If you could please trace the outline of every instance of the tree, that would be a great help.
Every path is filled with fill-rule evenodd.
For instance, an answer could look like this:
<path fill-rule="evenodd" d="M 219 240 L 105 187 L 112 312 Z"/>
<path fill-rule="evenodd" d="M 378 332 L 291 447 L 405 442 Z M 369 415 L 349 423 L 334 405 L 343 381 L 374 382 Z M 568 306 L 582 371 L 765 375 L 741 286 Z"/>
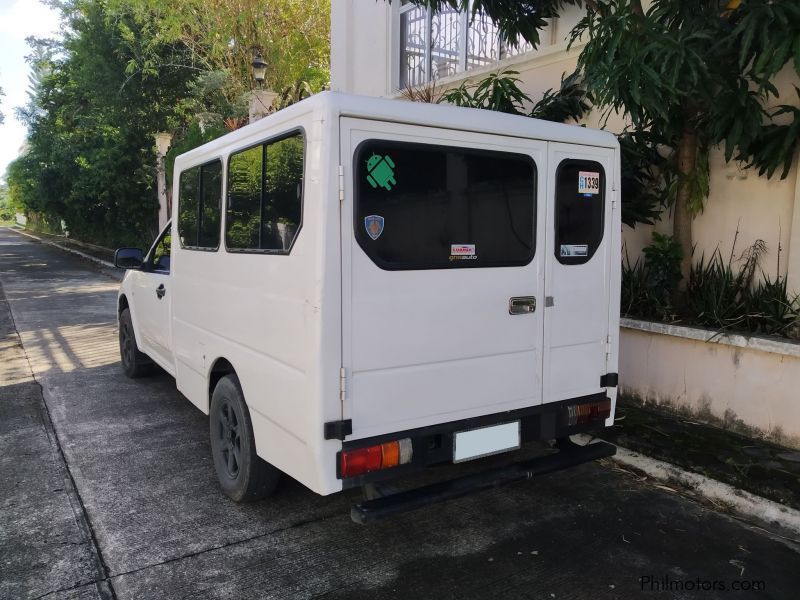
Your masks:
<path fill-rule="evenodd" d="M 0 114 L 0 125 L 4 123 L 4 115 L 1 111 Z M 0 88 L 0 98 L 2 98 L 5 94 L 1 86 Z"/>
<path fill-rule="evenodd" d="M 271 62 L 270 83 L 279 88 L 302 76 L 318 88 L 328 80 L 328 0 L 277 0 L 266 3 L 253 0 L 170 0 L 51 0 L 62 10 L 65 34 L 62 41 L 28 40 L 33 49 L 29 60 L 33 69 L 29 103 L 19 114 L 28 127 L 28 151 L 8 167 L 9 194 L 38 218 L 38 222 L 57 230 L 63 220 L 72 236 L 106 245 L 148 244 L 156 234 L 157 207 L 153 134 L 159 131 L 172 131 L 175 140 L 166 165 L 171 176 L 173 156 L 219 136 L 241 124 L 247 113 L 247 94 L 253 87 L 250 70 L 253 49 L 258 46 Z"/>
<path fill-rule="evenodd" d="M 268 65 L 266 85 L 275 90 L 282 90 L 304 80 L 316 91 L 329 81 L 330 0 L 185 0 L 109 0 L 110 11 L 131 11 L 140 27 L 148 31 L 150 39 L 179 43 L 186 49 L 190 60 L 185 66 L 200 73 L 209 74 L 219 83 L 214 89 L 232 106 L 242 106 L 242 96 L 248 94 L 255 86 L 251 66 L 254 52 L 261 52 Z M 140 54 L 129 62 L 128 68 L 131 73 L 159 66 L 161 59 L 157 53 L 153 56 L 147 44 L 142 44 Z"/>
<path fill-rule="evenodd" d="M 709 191 L 708 153 L 712 147 L 723 146 L 726 160 L 741 160 L 770 177 L 778 172 L 786 178 L 800 135 L 800 107 L 788 104 L 768 108 L 779 96 L 773 81 L 777 74 L 793 62 L 795 71 L 800 74 L 800 5 L 794 0 L 654 0 L 645 11 L 640 0 L 412 0 L 415 4 L 484 12 L 497 23 L 502 36 L 513 45 L 522 39 L 538 46 L 540 30 L 567 5 L 586 6 L 586 14 L 571 33 L 571 43 L 587 40 L 578 60 L 578 73 L 598 107 L 625 115 L 638 133 L 646 132 L 652 142 L 671 149 L 673 185 L 669 188 L 674 217 L 674 235 L 682 250 L 682 286 L 688 282 L 693 248 L 690 220 L 702 210 Z"/>
<path fill-rule="evenodd" d="M 19 112 L 28 129 L 28 150 L 9 167 L 8 180 L 12 197 L 40 217 L 39 221 L 57 230 L 62 220 L 71 234 L 84 240 L 104 244 L 149 242 L 155 232 L 157 204 L 154 189 L 154 157 L 152 133 L 174 126 L 183 119 L 174 100 L 186 95 L 190 78 L 186 72 L 176 69 L 164 69 L 157 73 L 141 73 L 132 78 L 125 73 L 125 67 L 136 47 L 118 33 L 120 23 L 139 33 L 131 16 L 117 15 L 110 20 L 104 1 L 74 0 L 62 5 L 68 28 L 62 43 L 39 40 L 33 43 L 34 50 L 30 58 L 34 70 L 30 103 Z M 161 44 L 160 52 L 175 59 L 184 49 L 174 44 Z"/>

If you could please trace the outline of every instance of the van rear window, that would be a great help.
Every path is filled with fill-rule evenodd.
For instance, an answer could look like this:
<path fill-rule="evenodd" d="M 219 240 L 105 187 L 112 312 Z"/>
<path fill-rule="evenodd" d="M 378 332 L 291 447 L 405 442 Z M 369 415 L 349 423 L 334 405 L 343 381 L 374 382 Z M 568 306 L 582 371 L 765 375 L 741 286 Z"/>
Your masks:
<path fill-rule="evenodd" d="M 604 224 L 604 205 L 605 173 L 599 162 L 571 159 L 560 162 L 556 176 L 555 215 L 555 256 L 560 263 L 566 265 L 579 265 L 588 262 L 596 252 L 603 238 Z"/>
<path fill-rule="evenodd" d="M 536 165 L 529 155 L 412 143 L 370 140 L 359 145 L 355 155 L 355 229 L 357 242 L 374 263 L 386 270 L 403 270 L 517 266 L 528 264 L 535 254 Z"/>

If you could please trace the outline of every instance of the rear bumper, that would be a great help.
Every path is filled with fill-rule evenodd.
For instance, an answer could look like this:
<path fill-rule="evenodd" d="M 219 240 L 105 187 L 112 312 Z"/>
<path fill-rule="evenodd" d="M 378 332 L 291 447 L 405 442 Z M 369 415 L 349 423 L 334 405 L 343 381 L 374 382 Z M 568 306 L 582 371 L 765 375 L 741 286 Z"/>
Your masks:
<path fill-rule="evenodd" d="M 615 446 L 604 442 L 592 443 L 582 447 L 567 440 L 559 443 L 559 452 L 510 465 L 489 470 L 476 474 L 437 483 L 423 487 L 367 501 L 352 507 L 351 518 L 356 523 L 365 524 L 435 503 L 446 501 L 476 492 L 495 488 L 508 484 L 568 468 L 587 462 L 614 455 L 616 450 Z"/>
<path fill-rule="evenodd" d="M 428 427 L 396 432 L 384 435 L 343 442 L 342 451 L 366 447 L 403 438 L 411 438 L 413 447 L 413 457 L 411 463 L 350 478 L 342 478 L 339 469 L 341 452 L 336 455 L 337 476 L 342 480 L 343 489 L 351 488 L 404 476 L 432 465 L 453 462 L 453 438 L 455 432 L 520 420 L 520 444 L 565 438 L 571 435 L 605 427 L 605 419 L 591 421 L 578 425 L 571 425 L 571 407 L 609 400 L 604 392 L 592 395 L 510 411 L 433 425 Z"/>

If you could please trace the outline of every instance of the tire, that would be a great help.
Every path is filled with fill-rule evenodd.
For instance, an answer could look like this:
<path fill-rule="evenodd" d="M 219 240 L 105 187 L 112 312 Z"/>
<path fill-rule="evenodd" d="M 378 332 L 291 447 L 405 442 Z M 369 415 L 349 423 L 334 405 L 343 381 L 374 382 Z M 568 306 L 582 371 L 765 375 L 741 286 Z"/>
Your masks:
<path fill-rule="evenodd" d="M 210 438 L 213 460 L 220 485 L 226 495 L 237 502 L 247 502 L 261 499 L 272 494 L 276 489 L 280 476 L 280 471 L 257 456 L 251 420 L 237 376 L 232 374 L 221 378 L 213 391 L 210 409 Z"/>
<path fill-rule="evenodd" d="M 136 343 L 132 321 L 129 308 L 125 308 L 120 314 L 119 319 L 119 343 L 122 368 L 126 376 L 130 378 L 138 378 L 153 374 L 154 366 L 152 360 L 145 354 L 140 351 Z"/>

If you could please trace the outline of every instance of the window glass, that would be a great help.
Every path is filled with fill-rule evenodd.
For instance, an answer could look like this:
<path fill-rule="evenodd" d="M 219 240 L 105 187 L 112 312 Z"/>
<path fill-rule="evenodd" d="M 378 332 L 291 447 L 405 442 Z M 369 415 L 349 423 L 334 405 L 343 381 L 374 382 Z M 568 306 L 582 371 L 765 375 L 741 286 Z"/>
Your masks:
<path fill-rule="evenodd" d="M 152 252 L 151 265 L 152 270 L 169 273 L 170 269 L 171 239 L 170 229 L 168 228 L 154 245 Z"/>
<path fill-rule="evenodd" d="M 535 164 L 530 157 L 518 154 L 375 140 L 362 143 L 356 152 L 354 173 L 356 178 L 355 229 L 357 242 L 377 265 L 385 269 L 435 269 L 525 265 L 533 259 L 535 244 Z"/>
<path fill-rule="evenodd" d="M 228 204 L 226 218 L 226 244 L 228 248 L 259 248 L 259 236 L 263 158 L 263 146 L 258 146 L 231 156 L 228 169 Z"/>
<path fill-rule="evenodd" d="M 605 176 L 603 168 L 599 163 L 592 161 L 566 160 L 559 165 L 557 172 L 555 210 L 555 256 L 563 264 L 582 264 L 588 262 L 596 251 L 603 238 Z"/>
<path fill-rule="evenodd" d="M 460 45 L 463 36 L 462 31 L 465 22 L 459 11 L 450 7 L 445 7 L 431 15 L 431 79 L 435 81 L 455 74 L 463 69 L 460 56 Z"/>
<path fill-rule="evenodd" d="M 182 172 L 180 176 L 178 208 L 179 206 L 178 225 L 178 230 L 182 247 L 191 246 L 196 246 L 198 227 L 199 185 L 200 166 Z"/>
<path fill-rule="evenodd" d="M 222 187 L 221 166 L 220 160 L 205 165 L 188 169 L 180 174 L 178 214 L 178 230 L 182 247 L 201 249 L 215 249 L 219 247 Z"/>
<path fill-rule="evenodd" d="M 515 46 L 502 39 L 498 25 L 487 16 L 481 7 L 470 1 L 464 13 L 451 6 L 443 6 L 436 9 L 402 1 L 399 8 L 399 48 L 395 50 L 399 59 L 399 88 L 414 87 L 468 70 L 489 65 L 499 60 L 534 50 L 533 45 L 521 39 Z M 550 23 L 540 31 L 542 47 L 555 43 Z"/>
<path fill-rule="evenodd" d="M 300 132 L 291 136 L 234 154 L 230 157 L 228 177 L 228 202 L 226 220 L 226 245 L 229 250 L 288 252 L 301 226 L 304 149 L 304 138 Z"/>
<path fill-rule="evenodd" d="M 265 184 L 266 208 L 264 218 L 264 233 L 262 237 L 262 248 L 282 250 L 289 250 L 300 226 L 302 193 L 303 163 L 303 138 L 299 134 L 267 145 L 266 154 L 266 179 Z"/>
<path fill-rule="evenodd" d="M 426 68 L 425 64 L 426 52 L 426 45 L 428 37 L 426 30 L 426 9 L 414 6 L 400 15 L 400 37 L 401 41 L 400 58 L 400 88 L 420 85 L 426 81 Z"/>
<path fill-rule="evenodd" d="M 201 201 L 200 221 L 197 246 L 203 248 L 218 248 L 220 239 L 221 204 L 222 188 L 222 167 L 219 161 L 202 167 L 201 174 Z"/>

